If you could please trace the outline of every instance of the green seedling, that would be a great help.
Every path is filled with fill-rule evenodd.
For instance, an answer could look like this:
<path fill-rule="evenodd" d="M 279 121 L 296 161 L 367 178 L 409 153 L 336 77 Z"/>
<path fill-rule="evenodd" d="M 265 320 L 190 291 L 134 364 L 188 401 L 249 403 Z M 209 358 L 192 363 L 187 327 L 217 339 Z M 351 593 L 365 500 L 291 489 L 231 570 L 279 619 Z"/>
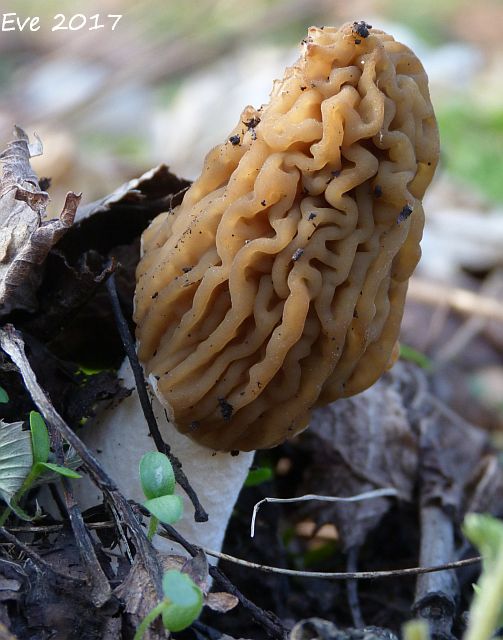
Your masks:
<path fill-rule="evenodd" d="M 271 467 L 262 466 L 257 468 L 250 470 L 244 484 L 245 487 L 252 487 L 257 486 L 270 480 L 273 478 L 273 471 Z"/>
<path fill-rule="evenodd" d="M 164 597 L 160 603 L 150 611 L 138 627 L 133 640 L 141 640 L 149 626 L 157 617 L 161 615 L 164 628 L 171 632 L 181 631 L 191 625 L 199 616 L 203 606 L 203 595 L 201 590 L 188 575 L 177 570 L 169 570 L 164 574 L 162 584 Z"/>
<path fill-rule="evenodd" d="M 9 402 L 9 397 L 7 393 L 3 387 L 0 387 L 0 404 L 5 404 Z"/>
<path fill-rule="evenodd" d="M 19 518 L 26 520 L 33 519 L 19 506 L 19 502 L 25 493 L 47 472 L 51 472 L 67 478 L 77 479 L 82 476 L 72 469 L 48 461 L 50 454 L 50 440 L 47 427 L 41 415 L 37 412 L 31 410 L 30 415 L 30 430 L 32 454 L 33 463 L 29 472 L 19 489 L 12 498 L 9 504 L 0 517 L 0 526 L 3 526 L 11 512 L 14 511 Z"/>
<path fill-rule="evenodd" d="M 409 621 L 403 625 L 402 632 L 403 640 L 430 640 L 429 625 L 425 620 L 415 619 Z"/>
<path fill-rule="evenodd" d="M 503 625 L 503 522 L 491 516 L 473 513 L 467 515 L 464 520 L 463 529 L 465 536 L 476 546 L 483 558 L 483 570 L 477 585 L 474 585 L 475 595 L 470 610 L 468 628 L 463 640 L 491 640 L 496 629 Z"/>
<path fill-rule="evenodd" d="M 407 345 L 400 343 L 400 358 L 414 363 L 426 370 L 433 370 L 433 363 L 426 355 Z"/>
<path fill-rule="evenodd" d="M 172 524 L 178 521 L 183 515 L 183 503 L 180 497 L 173 494 L 175 486 L 175 478 L 173 469 L 170 461 L 166 455 L 156 451 L 152 451 L 145 454 L 141 459 L 139 466 L 140 481 L 144 495 L 147 499 L 144 503 L 145 508 L 150 512 L 151 516 L 147 537 L 151 541 L 156 532 L 160 521 L 165 524 Z"/>

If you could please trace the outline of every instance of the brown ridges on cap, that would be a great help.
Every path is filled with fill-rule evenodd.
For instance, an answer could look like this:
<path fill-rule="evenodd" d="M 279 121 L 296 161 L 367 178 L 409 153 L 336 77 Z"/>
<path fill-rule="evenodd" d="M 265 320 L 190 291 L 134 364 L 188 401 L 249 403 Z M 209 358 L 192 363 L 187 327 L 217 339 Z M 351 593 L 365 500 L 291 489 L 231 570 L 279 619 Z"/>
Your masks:
<path fill-rule="evenodd" d="M 275 83 L 269 103 L 257 111 L 248 106 L 226 141 L 209 152 L 202 171 L 175 212 L 160 214 L 143 234 L 143 257 L 138 267 L 135 312 L 139 355 L 157 393 L 177 428 L 202 444 L 221 450 L 271 447 L 305 428 L 311 408 L 359 392 L 373 383 L 387 367 L 398 336 L 408 280 L 417 263 L 424 218 L 421 199 L 433 175 L 439 154 L 438 134 L 423 67 L 413 53 L 386 33 L 357 24 L 336 28 L 310 28 L 300 59 Z"/>

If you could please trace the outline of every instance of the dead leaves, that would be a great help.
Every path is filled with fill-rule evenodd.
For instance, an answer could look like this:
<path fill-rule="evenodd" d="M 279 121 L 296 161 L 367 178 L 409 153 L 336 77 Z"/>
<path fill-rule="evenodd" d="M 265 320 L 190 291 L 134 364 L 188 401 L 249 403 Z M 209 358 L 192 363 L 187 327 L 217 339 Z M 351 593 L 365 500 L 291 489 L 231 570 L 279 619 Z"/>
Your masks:
<path fill-rule="evenodd" d="M 460 521 L 469 504 L 473 509 L 475 496 L 487 496 L 488 484 L 493 487 L 492 498 L 483 500 L 484 510 L 493 511 L 498 508 L 498 490 L 503 482 L 502 470 L 490 448 L 486 433 L 463 420 L 429 392 L 425 374 L 416 367 L 401 362 L 371 388 L 355 397 L 339 401 L 314 413 L 310 427 L 303 436 L 303 444 L 311 454 L 313 461 L 306 472 L 301 492 L 348 496 L 375 489 L 388 487 L 396 489 L 402 501 L 411 502 L 416 491 L 420 488 L 421 504 L 437 504 Z M 313 505 L 309 507 L 309 516 L 315 518 L 318 526 L 330 522 L 335 523 L 344 549 L 361 545 L 393 503 L 394 498 L 379 498 L 374 500 L 351 504 Z M 491 482 L 487 481 L 486 473 L 491 474 Z M 307 509 L 303 507 L 302 512 L 306 516 Z M 486 491 L 479 490 L 482 483 Z"/>
<path fill-rule="evenodd" d="M 41 153 L 41 142 L 35 149 L 29 145 L 27 135 L 19 128 L 15 128 L 15 139 L 0 156 L 2 163 L 2 175 L 0 179 L 0 315 L 4 316 L 15 310 L 35 311 L 36 307 L 36 292 L 42 277 L 42 266 L 50 250 L 72 225 L 80 199 L 79 195 L 68 193 L 64 207 L 59 219 L 43 222 L 49 200 L 48 194 L 40 189 L 38 179 L 31 169 L 29 159 L 36 152 Z"/>
<path fill-rule="evenodd" d="M 163 557 L 163 570 L 176 569 L 187 574 L 202 591 L 204 599 L 204 605 L 216 612 L 225 613 L 231 610 L 237 606 L 239 602 L 237 597 L 227 592 L 209 592 L 210 585 L 207 559 L 204 552 L 200 551 L 197 555 L 189 559 L 181 556 L 176 556 L 172 555 Z"/>
<path fill-rule="evenodd" d="M 312 454 L 313 463 L 307 471 L 303 491 L 329 495 L 349 496 L 380 488 L 395 488 L 402 500 L 411 500 L 417 464 L 416 439 L 411 431 L 406 412 L 399 394 L 390 384 L 381 379 L 372 388 L 353 398 L 339 401 L 314 412 L 310 427 L 303 437 L 304 444 Z M 357 503 L 312 506 L 311 515 L 315 514 L 318 525 L 330 522 L 335 522 L 345 549 L 363 543 L 369 531 L 374 528 L 392 503 L 390 498 L 377 498 Z"/>

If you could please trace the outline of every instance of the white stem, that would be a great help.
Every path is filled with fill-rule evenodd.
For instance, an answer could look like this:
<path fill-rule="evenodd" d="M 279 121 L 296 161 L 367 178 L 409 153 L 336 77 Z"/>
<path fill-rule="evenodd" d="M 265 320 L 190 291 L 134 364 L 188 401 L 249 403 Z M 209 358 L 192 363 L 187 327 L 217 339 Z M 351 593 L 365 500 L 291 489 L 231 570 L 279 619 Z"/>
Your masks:
<path fill-rule="evenodd" d="M 177 493 L 183 497 L 185 509 L 183 519 L 174 526 L 189 542 L 220 551 L 229 519 L 253 459 L 254 452 L 242 452 L 236 456 L 211 450 L 196 443 L 176 431 L 172 424 L 167 421 L 164 409 L 154 397 L 153 408 L 161 434 L 181 462 L 185 473 L 209 516 L 208 523 L 198 523 L 194 522 L 194 509 L 184 492 L 177 487 Z M 140 459 L 145 452 L 154 450 L 155 446 L 149 432 L 135 389 L 132 394 L 117 405 L 104 411 L 90 424 L 85 426 L 81 434 L 86 443 L 95 451 L 98 459 L 127 498 L 141 502 L 145 500 L 140 487 L 138 469 Z M 89 480 L 84 478 L 74 483 L 76 496 L 82 509 L 98 504 L 103 500 L 101 494 Z M 179 546 L 156 535 L 153 544 L 164 553 L 186 554 Z M 133 375 L 129 363 L 125 359 L 118 374 L 126 388 L 135 388 Z"/>

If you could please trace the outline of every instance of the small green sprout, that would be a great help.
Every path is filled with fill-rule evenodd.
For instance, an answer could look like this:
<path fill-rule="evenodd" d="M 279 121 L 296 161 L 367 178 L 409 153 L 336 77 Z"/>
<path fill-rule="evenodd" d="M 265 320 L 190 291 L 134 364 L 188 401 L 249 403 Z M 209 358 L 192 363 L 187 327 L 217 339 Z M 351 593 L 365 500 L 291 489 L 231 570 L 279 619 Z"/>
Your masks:
<path fill-rule="evenodd" d="M 183 503 L 181 498 L 173 493 L 175 486 L 175 478 L 173 469 L 170 461 L 166 455 L 156 451 L 145 453 L 141 460 L 139 466 L 140 481 L 144 495 L 147 499 L 144 503 L 145 507 L 152 515 L 147 536 L 150 541 L 156 532 L 159 523 L 172 524 L 179 520 L 183 514 Z"/>
<path fill-rule="evenodd" d="M 141 640 L 149 626 L 161 614 L 164 627 L 169 631 L 174 632 L 181 631 L 191 625 L 200 615 L 203 605 L 203 595 L 201 590 L 188 575 L 177 570 L 169 570 L 163 575 L 162 585 L 164 597 L 160 603 L 150 611 L 138 627 L 133 640 Z"/>
<path fill-rule="evenodd" d="M 483 570 L 477 585 L 474 585 L 475 596 L 470 609 L 468 629 L 464 637 L 465 640 L 490 640 L 497 628 L 503 625 L 503 522 L 489 515 L 471 513 L 466 515 L 463 525 L 464 534 L 477 548 L 483 557 Z"/>
<path fill-rule="evenodd" d="M 402 636 L 404 640 L 430 640 L 429 626 L 426 620 L 415 619 L 407 622 L 403 625 L 402 632 Z"/>
<path fill-rule="evenodd" d="M 161 452 L 154 451 L 145 453 L 140 461 L 139 468 L 140 483 L 144 494 L 147 499 L 144 504 L 151 516 L 147 537 L 150 541 L 155 534 L 159 523 L 172 524 L 179 520 L 183 514 L 183 502 L 181 498 L 173 493 L 175 488 L 175 475 L 169 458 Z M 164 627 L 169 631 L 180 631 L 188 627 L 198 618 L 203 606 L 203 595 L 201 590 L 188 575 L 177 570 L 170 570 L 164 574 L 162 584 L 164 597 L 160 603 L 149 612 L 139 626 L 133 640 L 141 640 L 149 626 L 158 616 L 162 617 Z"/>
<path fill-rule="evenodd" d="M 250 470 L 244 484 L 245 487 L 252 487 L 257 486 L 270 480 L 273 478 L 273 471 L 271 467 L 267 466 L 262 466 Z"/>
<path fill-rule="evenodd" d="M 400 358 L 414 363 L 427 371 L 431 371 L 433 368 L 433 363 L 426 355 L 415 349 L 407 345 L 400 343 Z"/>
<path fill-rule="evenodd" d="M 3 387 L 0 387 L 0 404 L 5 404 L 9 402 L 9 397 L 7 393 Z"/>
<path fill-rule="evenodd" d="M 42 416 L 38 412 L 30 411 L 30 430 L 33 461 L 32 467 L 23 482 L 20 488 L 16 493 L 0 517 L 0 527 L 4 524 L 11 512 L 14 511 L 19 518 L 26 520 L 33 519 L 19 507 L 19 502 L 22 497 L 35 483 L 43 474 L 49 471 L 68 478 L 77 479 L 82 476 L 72 469 L 50 462 L 48 462 L 50 454 L 50 440 L 48 430 Z"/>

